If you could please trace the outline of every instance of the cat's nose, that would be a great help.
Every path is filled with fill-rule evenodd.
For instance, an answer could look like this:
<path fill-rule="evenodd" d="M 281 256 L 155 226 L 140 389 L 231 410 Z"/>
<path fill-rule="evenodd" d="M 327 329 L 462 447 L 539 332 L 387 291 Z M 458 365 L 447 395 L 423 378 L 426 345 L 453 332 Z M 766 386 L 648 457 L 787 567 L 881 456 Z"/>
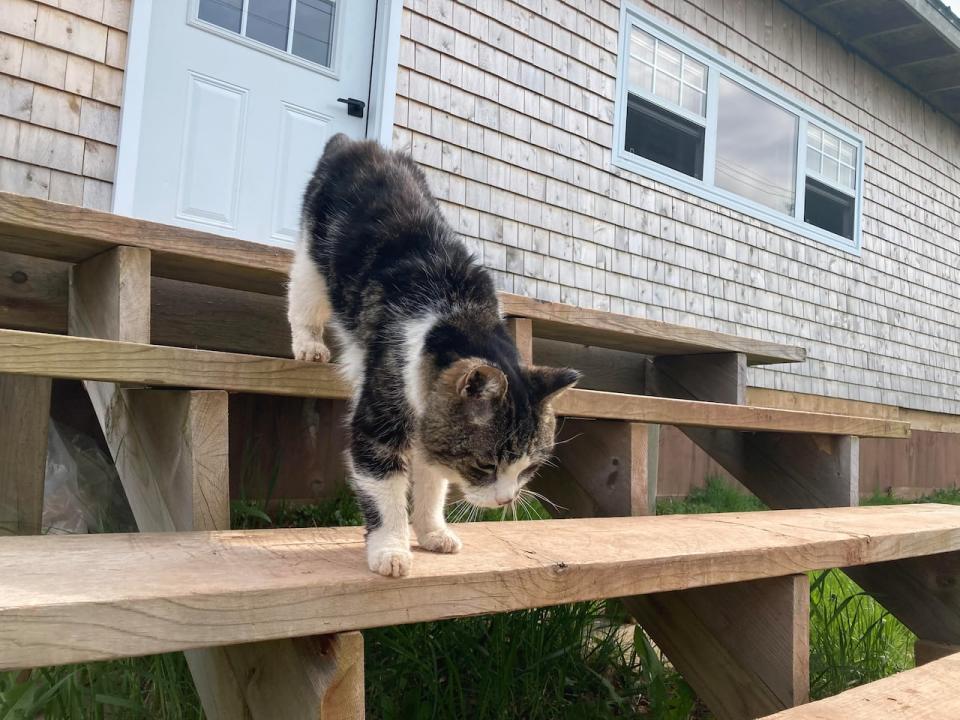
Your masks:
<path fill-rule="evenodd" d="M 504 506 L 509 504 L 515 500 L 517 496 L 517 492 L 506 494 L 496 494 L 495 499 L 496 503 L 500 506 Z"/>

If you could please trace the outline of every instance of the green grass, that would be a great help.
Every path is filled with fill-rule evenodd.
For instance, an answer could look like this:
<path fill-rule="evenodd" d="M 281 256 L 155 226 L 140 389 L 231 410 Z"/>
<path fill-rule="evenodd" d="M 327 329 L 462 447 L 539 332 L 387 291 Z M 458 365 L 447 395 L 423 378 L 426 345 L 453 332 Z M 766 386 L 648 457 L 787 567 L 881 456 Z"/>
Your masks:
<path fill-rule="evenodd" d="M 623 612 L 616 601 L 607 601 L 365 631 L 368 717 L 386 720 L 469 718 L 497 720 L 563 718 L 590 720 L 639 716 L 659 720 L 700 720 L 710 717 L 685 683 L 650 644 L 641 630 L 631 642 L 619 632 Z M 37 670 L 24 679 L 12 673 L 0 673 L 0 720 L 32 720 L 40 714 L 47 720 L 201 719 L 203 714 L 182 653 Z M 811 573 L 811 695 L 818 699 L 912 666 L 913 635 L 840 571 Z M 235 527 L 359 525 L 363 521 L 352 497 L 346 491 L 327 503 L 299 507 L 278 505 L 267 513 L 268 503 L 241 498 L 232 507 Z M 763 509 L 762 504 L 715 477 L 684 500 L 659 501 L 658 513 L 744 512 Z M 960 489 L 937 491 L 923 501 L 960 504 Z M 900 503 L 882 495 L 864 499 L 864 504 Z M 520 518 L 547 516 L 538 503 Z M 500 519 L 500 513 L 493 511 L 479 519 Z"/>
<path fill-rule="evenodd" d="M 704 488 L 696 488 L 684 499 L 667 499 L 657 500 L 657 515 L 678 514 L 696 514 L 722 512 L 745 512 L 767 509 L 758 499 L 739 490 L 721 478 L 717 477 L 708 477 Z"/>

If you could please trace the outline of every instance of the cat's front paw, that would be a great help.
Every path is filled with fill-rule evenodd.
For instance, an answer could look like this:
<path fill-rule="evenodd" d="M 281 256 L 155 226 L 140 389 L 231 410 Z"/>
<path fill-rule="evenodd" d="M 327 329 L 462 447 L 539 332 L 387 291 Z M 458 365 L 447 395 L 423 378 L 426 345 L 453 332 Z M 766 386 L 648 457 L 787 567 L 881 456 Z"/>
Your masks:
<path fill-rule="evenodd" d="M 462 547 L 462 543 L 458 536 L 448 528 L 440 528 L 440 529 L 418 536 L 418 542 L 421 548 L 429 551 L 441 553 L 456 553 L 460 551 Z"/>
<path fill-rule="evenodd" d="M 368 565 L 372 571 L 387 577 L 402 577 L 408 575 L 412 566 L 412 553 L 408 550 L 396 548 L 385 548 L 376 551 L 368 550 Z"/>
<path fill-rule="evenodd" d="M 326 363 L 330 361 L 331 355 L 330 351 L 323 341 L 317 339 L 311 334 L 304 334 L 299 337 L 295 335 L 293 339 L 293 351 L 294 359 L 304 361 Z"/>

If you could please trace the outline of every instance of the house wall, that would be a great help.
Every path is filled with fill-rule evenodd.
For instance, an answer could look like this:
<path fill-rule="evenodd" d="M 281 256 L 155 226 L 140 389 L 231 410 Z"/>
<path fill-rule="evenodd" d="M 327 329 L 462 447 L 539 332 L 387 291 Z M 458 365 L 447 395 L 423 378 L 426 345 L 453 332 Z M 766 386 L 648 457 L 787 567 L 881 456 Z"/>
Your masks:
<path fill-rule="evenodd" d="M 106 210 L 111 206 L 128 25 L 131 0 L 0 0 L 0 190 Z"/>
<path fill-rule="evenodd" d="M 862 257 L 819 244 L 611 165 L 620 4 L 603 0 L 407 0 L 403 21 L 394 145 L 408 150 L 425 167 L 450 219 L 493 272 L 502 290 L 807 347 L 808 362 L 784 367 L 750 369 L 750 385 L 957 414 L 960 408 L 960 128 L 777 0 L 636 0 L 642 10 L 864 137 L 866 141 Z"/>

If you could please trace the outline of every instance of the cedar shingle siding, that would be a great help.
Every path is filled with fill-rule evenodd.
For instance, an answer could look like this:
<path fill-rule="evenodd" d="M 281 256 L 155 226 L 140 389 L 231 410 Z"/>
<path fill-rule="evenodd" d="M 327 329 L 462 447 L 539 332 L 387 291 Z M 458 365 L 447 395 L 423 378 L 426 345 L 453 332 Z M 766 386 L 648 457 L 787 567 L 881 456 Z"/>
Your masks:
<path fill-rule="evenodd" d="M 620 6 L 599 0 L 468 0 L 408 0 L 403 23 L 395 140 L 425 166 L 449 216 L 507 291 L 806 346 L 811 357 L 806 363 L 779 369 L 751 369 L 751 385 L 960 414 L 960 127 L 779 2 L 772 0 L 661 0 L 636 3 L 639 8 L 791 96 L 863 136 L 866 141 L 862 257 L 847 254 L 612 166 L 611 155 Z"/>
<path fill-rule="evenodd" d="M 0 190 L 106 210 L 110 210 L 115 166 L 130 0 L 0 0 Z"/>

